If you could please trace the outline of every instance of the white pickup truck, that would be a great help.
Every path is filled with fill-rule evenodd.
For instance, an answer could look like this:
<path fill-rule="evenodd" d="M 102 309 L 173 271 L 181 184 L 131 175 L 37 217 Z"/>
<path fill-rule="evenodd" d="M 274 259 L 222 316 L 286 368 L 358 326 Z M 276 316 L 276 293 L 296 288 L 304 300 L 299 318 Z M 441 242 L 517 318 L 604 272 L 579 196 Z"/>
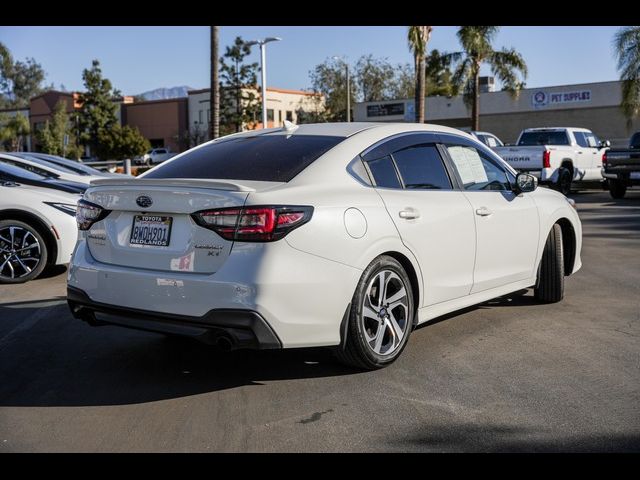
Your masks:
<path fill-rule="evenodd" d="M 582 128 L 530 128 L 522 131 L 515 146 L 494 147 L 493 150 L 516 170 L 530 173 L 539 178 L 539 182 L 548 184 L 553 188 L 566 195 L 570 193 L 572 185 L 590 182 L 603 182 L 602 167 L 602 158 L 604 153 L 609 145 L 608 141 L 601 142 L 590 130 Z"/>

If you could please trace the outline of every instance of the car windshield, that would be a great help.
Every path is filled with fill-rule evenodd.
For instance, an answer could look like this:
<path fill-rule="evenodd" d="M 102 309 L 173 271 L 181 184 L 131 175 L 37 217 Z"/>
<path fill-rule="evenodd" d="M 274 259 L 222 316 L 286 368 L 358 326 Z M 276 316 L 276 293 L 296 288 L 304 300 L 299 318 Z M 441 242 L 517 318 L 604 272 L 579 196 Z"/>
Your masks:
<path fill-rule="evenodd" d="M 87 175 L 102 176 L 105 174 L 94 168 L 76 161 L 54 155 L 42 154 L 33 155 L 40 159 L 56 166 L 62 167 L 80 175 Z"/>
<path fill-rule="evenodd" d="M 237 137 L 210 143 L 187 152 L 179 157 L 175 157 L 145 174 L 144 178 L 197 178 L 284 182 L 289 181 L 323 154 L 342 141 L 345 137 L 332 136 L 267 134 L 263 135 Z"/>
<path fill-rule="evenodd" d="M 543 130 L 539 131 L 531 131 L 522 133 L 517 146 L 551 145 L 570 145 L 568 137 L 565 131 L 557 130 L 556 131 L 550 130 Z"/>
<path fill-rule="evenodd" d="M 46 167 L 62 173 L 70 173 L 72 174 L 76 172 L 64 166 L 53 163 L 43 159 L 38 156 L 32 155 L 30 154 L 20 153 L 17 157 L 24 159 L 44 167 Z"/>
<path fill-rule="evenodd" d="M 35 173 L 6 163 L 0 157 L 0 178 L 4 176 L 10 176 L 21 179 L 28 180 L 41 181 L 47 178 Z"/>

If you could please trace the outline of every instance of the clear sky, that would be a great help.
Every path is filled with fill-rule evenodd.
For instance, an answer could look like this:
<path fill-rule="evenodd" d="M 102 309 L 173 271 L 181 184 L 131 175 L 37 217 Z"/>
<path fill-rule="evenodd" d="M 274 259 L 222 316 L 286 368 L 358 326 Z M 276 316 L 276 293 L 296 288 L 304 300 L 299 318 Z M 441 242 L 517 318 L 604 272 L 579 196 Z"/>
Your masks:
<path fill-rule="evenodd" d="M 157 88 L 185 85 L 195 88 L 209 87 L 209 27 L 24 27 L 0 27 L 0 41 L 8 47 L 16 59 L 35 58 L 47 72 L 47 82 L 53 82 L 57 87 L 62 83 L 69 91 L 82 89 L 81 70 L 90 66 L 92 58 L 100 60 L 104 74 L 125 94 L 136 94 Z M 310 26 L 306 27 L 284 26 L 246 27 L 221 26 L 221 46 L 229 45 L 238 34 L 247 40 L 279 35 L 284 40 L 267 46 L 267 70 L 269 86 L 294 89 L 310 88 L 309 71 L 317 64 L 334 55 L 346 56 L 353 63 L 361 55 L 370 53 L 377 57 L 386 57 L 393 63 L 412 62 L 406 39 L 406 27 L 334 26 L 330 27 Z M 524 56 L 529 68 L 528 87 L 534 87 L 614 80 L 618 78 L 612 48 L 613 36 L 618 27 L 560 27 L 510 27 L 501 28 L 495 43 L 496 47 L 514 47 Z M 456 27 L 435 26 L 429 46 L 446 52 L 460 50 L 455 35 Z M 259 62 L 259 50 L 255 48 L 252 57 Z"/>

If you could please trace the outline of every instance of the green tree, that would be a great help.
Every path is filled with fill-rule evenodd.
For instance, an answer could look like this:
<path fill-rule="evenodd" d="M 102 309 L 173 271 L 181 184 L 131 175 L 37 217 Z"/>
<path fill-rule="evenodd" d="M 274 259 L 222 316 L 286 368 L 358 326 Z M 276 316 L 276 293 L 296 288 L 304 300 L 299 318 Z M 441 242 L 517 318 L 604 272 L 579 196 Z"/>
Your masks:
<path fill-rule="evenodd" d="M 221 114 L 225 125 L 220 128 L 228 133 L 233 126 L 235 132 L 240 132 L 247 123 L 256 122 L 261 112 L 261 107 L 256 94 L 257 90 L 257 75 L 258 63 L 246 63 L 245 59 L 251 52 L 251 47 L 240 37 L 236 37 L 233 46 L 227 46 L 224 56 L 220 58 L 221 87 L 220 106 Z"/>
<path fill-rule="evenodd" d="M 16 115 L 10 117 L 7 115 L 3 115 L 0 119 L 0 144 L 10 151 L 20 151 L 24 143 L 25 139 L 30 133 L 30 127 L 28 118 L 18 112 Z"/>
<path fill-rule="evenodd" d="M 457 89 L 463 89 L 466 105 L 471 104 L 472 112 L 472 130 L 479 130 L 479 84 L 480 68 L 485 63 L 489 65 L 492 73 L 503 84 L 503 89 L 510 92 L 514 98 L 518 96 L 519 92 L 524 86 L 524 81 L 527 75 L 527 68 L 523 57 L 514 48 L 508 49 L 494 50 L 491 44 L 500 28 L 496 26 L 461 26 L 457 32 L 457 36 L 463 50 L 459 52 L 450 53 L 446 55 L 447 59 L 457 63 L 452 80 Z"/>
<path fill-rule="evenodd" d="M 451 60 L 447 58 L 447 54 L 434 49 L 430 53 L 426 58 L 426 84 L 425 93 L 426 97 L 437 95 L 444 96 L 449 96 L 456 95 L 456 90 L 452 80 L 453 73 L 451 69 Z M 415 90 L 415 72 L 414 67 L 410 64 L 398 64 L 396 68 L 394 78 L 390 90 L 390 98 L 410 98 L 414 96 Z"/>
<path fill-rule="evenodd" d="M 63 156 L 69 158 L 79 158 L 81 154 L 81 150 L 77 145 L 73 124 L 71 123 L 70 116 L 67 112 L 67 103 L 61 100 L 55 105 L 51 121 L 46 121 L 44 128 L 36 133 L 43 152 L 49 154 Z M 67 138 L 67 143 L 65 146 L 65 135 Z"/>
<path fill-rule="evenodd" d="M 325 109 L 322 115 L 326 121 L 346 121 L 347 87 L 346 71 L 344 61 L 337 59 L 327 59 L 324 63 L 317 65 L 313 70 L 309 72 L 312 88 L 316 92 L 323 94 L 325 98 Z M 357 86 L 352 84 L 350 90 L 351 104 L 355 104 L 356 96 Z"/>
<path fill-rule="evenodd" d="M 93 60 L 91 68 L 83 71 L 83 79 L 85 91 L 79 95 L 80 108 L 78 115 L 79 140 L 81 144 L 90 146 L 92 153 L 101 158 L 110 152 L 101 148 L 100 137 L 106 131 L 112 129 L 118 124 L 117 113 L 117 106 L 113 99 L 121 94 L 115 90 L 109 80 L 103 77 L 99 61 Z"/>
<path fill-rule="evenodd" d="M 418 123 L 424 123 L 425 119 L 426 74 L 426 64 L 425 59 L 427 52 L 427 45 L 431 35 L 432 30 L 432 26 L 410 26 L 408 29 L 408 34 L 407 38 L 409 47 L 414 57 L 415 77 L 415 121 Z"/>
<path fill-rule="evenodd" d="M 637 117 L 640 113 L 640 26 L 628 26 L 620 29 L 616 34 L 614 38 L 614 47 L 617 60 L 617 66 L 622 84 L 622 96 L 621 107 L 630 127 L 633 118 Z"/>
<path fill-rule="evenodd" d="M 141 135 L 138 129 L 127 125 L 123 127 L 116 123 L 110 128 L 101 130 L 98 138 L 101 146 L 102 158 L 106 158 L 110 160 L 121 160 L 134 157 L 143 154 L 150 149 L 150 144 L 148 140 Z"/>
<path fill-rule="evenodd" d="M 21 108 L 28 107 L 30 99 L 43 91 L 42 85 L 45 78 L 45 73 L 42 67 L 32 58 L 28 58 L 23 62 L 14 60 L 9 50 L 4 44 L 0 43 L 0 108 Z"/>
<path fill-rule="evenodd" d="M 395 73 L 394 67 L 385 59 L 377 59 L 370 54 L 361 56 L 355 66 L 355 84 L 356 94 L 365 102 L 386 100 L 394 98 L 391 94 Z"/>

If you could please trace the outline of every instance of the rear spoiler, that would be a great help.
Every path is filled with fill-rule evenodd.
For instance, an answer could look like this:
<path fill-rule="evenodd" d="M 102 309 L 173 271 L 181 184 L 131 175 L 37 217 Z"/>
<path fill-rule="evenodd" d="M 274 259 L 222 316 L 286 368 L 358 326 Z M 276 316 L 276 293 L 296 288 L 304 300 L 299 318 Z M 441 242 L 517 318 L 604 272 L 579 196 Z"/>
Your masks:
<path fill-rule="evenodd" d="M 249 192 L 255 192 L 254 188 L 231 181 L 217 180 L 193 179 L 174 179 L 170 178 L 166 179 L 127 178 L 122 179 L 118 178 L 104 178 L 90 181 L 91 186 L 134 186 L 143 188 L 153 186 L 165 186 L 186 187 L 205 188 L 230 191 Z"/>

